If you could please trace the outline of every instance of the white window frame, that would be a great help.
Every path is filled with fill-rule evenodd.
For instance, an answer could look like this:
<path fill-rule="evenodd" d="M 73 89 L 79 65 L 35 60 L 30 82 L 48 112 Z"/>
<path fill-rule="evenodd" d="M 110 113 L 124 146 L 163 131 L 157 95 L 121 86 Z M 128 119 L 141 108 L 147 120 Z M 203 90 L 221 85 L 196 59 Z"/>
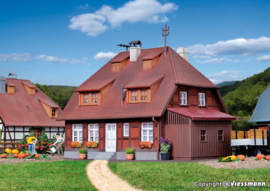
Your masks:
<path fill-rule="evenodd" d="M 83 125 L 82 124 L 73 124 L 72 127 L 72 141 L 76 141 L 74 140 L 75 136 L 74 135 L 76 130 L 77 134 L 76 138 L 77 137 L 78 138 L 76 142 L 80 142 L 81 142 L 82 143 L 83 139 L 83 129 Z M 81 127 L 81 129 L 75 129 L 75 126 L 77 125 Z M 82 136 L 81 137 L 80 135 L 80 130 L 82 133 L 81 132 L 82 135 Z M 80 137 L 82 138 L 82 140 L 80 141 Z"/>
<path fill-rule="evenodd" d="M 93 131 L 93 141 L 97 142 L 98 144 L 99 140 L 99 124 L 88 124 L 88 141 L 91 141 L 91 131 Z M 91 129 L 91 125 L 92 126 L 96 127 L 97 125 L 97 129 Z M 96 135 L 95 137 L 96 131 L 98 136 L 96 138 Z M 97 138 L 97 141 L 94 140 Z"/>
<path fill-rule="evenodd" d="M 187 92 L 185 91 L 180 91 L 180 105 L 187 105 Z"/>
<path fill-rule="evenodd" d="M 125 137 L 129 137 L 129 133 L 130 129 L 129 127 L 129 123 L 124 123 L 123 126 L 123 136 Z M 126 135 L 126 127 L 128 132 Z"/>
<path fill-rule="evenodd" d="M 205 106 L 206 104 L 205 97 L 205 93 L 198 93 L 198 98 L 199 106 Z"/>
<path fill-rule="evenodd" d="M 154 129 L 153 124 L 154 126 L 153 122 L 145 122 L 147 123 L 142 123 L 141 126 L 141 141 L 150 141 L 153 143 L 154 137 Z M 143 139 L 144 135 L 143 136 L 143 131 L 147 131 L 147 135 L 145 136 L 147 136 L 147 140 L 145 140 Z M 148 124 L 148 127 L 144 127 L 144 124 Z M 152 131 L 152 135 L 150 135 L 150 131 Z M 152 127 L 149 127 L 149 125 L 150 123 Z M 150 137 L 152 137 L 152 142 L 150 139 Z"/>

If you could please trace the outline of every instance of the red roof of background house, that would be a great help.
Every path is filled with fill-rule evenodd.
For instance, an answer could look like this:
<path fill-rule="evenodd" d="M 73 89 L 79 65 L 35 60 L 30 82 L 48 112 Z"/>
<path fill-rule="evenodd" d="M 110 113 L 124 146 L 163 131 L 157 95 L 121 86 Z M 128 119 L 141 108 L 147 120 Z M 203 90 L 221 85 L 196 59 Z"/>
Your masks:
<path fill-rule="evenodd" d="M 143 49 L 136 62 L 132 62 L 128 61 L 122 71 L 117 73 L 112 73 L 111 68 L 111 63 L 129 57 L 129 51 L 121 52 L 83 83 L 77 90 L 81 91 L 89 89 L 95 86 L 94 84 L 107 79 L 109 80 L 114 78 L 115 80 L 103 102 L 98 106 L 79 106 L 79 96 L 77 92 L 74 93 L 59 119 L 64 120 L 97 119 L 133 118 L 144 117 L 160 117 L 165 111 L 168 103 L 174 92 L 176 87 L 175 83 L 190 85 L 200 87 L 218 88 L 216 86 L 185 60 L 172 49 L 168 46 L 167 57 L 162 53 L 152 70 L 143 70 L 143 58 L 152 57 L 161 53 L 164 48 L 162 47 L 159 48 Z M 149 81 L 144 83 L 139 79 L 152 79 L 156 75 L 164 76 L 160 85 L 150 103 L 128 104 L 121 104 L 121 99 L 120 86 L 123 85 L 124 87 L 130 84 L 134 84 L 144 86 L 150 84 Z"/>
<path fill-rule="evenodd" d="M 207 108 L 184 108 L 180 107 L 182 108 L 168 108 L 167 110 L 190 118 L 195 121 L 200 120 L 200 121 L 203 120 L 212 121 L 210 120 L 217 121 L 225 121 L 230 120 L 228 121 L 234 120 L 237 118 L 235 117 L 230 115 L 213 109 Z"/>
<path fill-rule="evenodd" d="M 5 126 L 18 126 L 41 127 L 64 127 L 65 123 L 62 121 L 56 121 L 56 119 L 51 119 L 47 114 L 39 100 L 41 100 L 47 105 L 59 108 L 59 106 L 33 84 L 29 80 L 24 80 L 11 78 L 7 78 L 5 83 L 11 83 L 15 85 L 15 94 L 0 94 L 0 116 L 4 122 Z M 24 84 L 30 87 L 34 87 L 36 90 L 36 95 L 30 96 L 27 92 L 23 85 Z M 60 116 L 63 110 L 59 109 L 59 114 Z M 28 110 L 27 105 L 29 108 Z"/>

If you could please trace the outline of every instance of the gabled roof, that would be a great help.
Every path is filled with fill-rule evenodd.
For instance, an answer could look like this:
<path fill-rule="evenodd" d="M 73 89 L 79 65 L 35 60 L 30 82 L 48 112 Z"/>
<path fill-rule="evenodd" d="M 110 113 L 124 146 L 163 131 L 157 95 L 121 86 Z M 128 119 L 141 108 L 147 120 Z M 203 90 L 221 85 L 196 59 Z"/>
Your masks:
<path fill-rule="evenodd" d="M 7 84 L 11 83 L 15 85 L 16 90 L 14 94 L 0 94 L 0 116 L 4 122 L 5 126 L 14 126 L 43 127 L 64 127 L 65 123 L 61 121 L 56 121 L 56 119 L 52 119 L 48 116 L 41 103 L 40 100 L 49 105 L 54 106 L 59 108 L 59 106 L 40 90 L 29 81 L 28 80 L 24 80 L 11 78 L 7 78 L 6 81 Z M 33 96 L 30 96 L 27 92 L 23 84 L 27 84 L 27 86 L 35 87 L 37 93 Z M 63 110 L 59 109 L 59 114 L 60 116 Z"/>
<path fill-rule="evenodd" d="M 180 108 L 169 108 L 166 110 L 173 112 L 190 118 L 195 121 L 201 121 L 205 120 L 210 121 L 229 121 L 234 120 L 237 118 L 235 117 L 230 115 L 213 109 L 207 108 L 186 108 L 182 107 Z"/>
<path fill-rule="evenodd" d="M 200 73 L 192 66 L 182 58 L 172 49 L 168 46 L 167 56 L 164 58 L 163 47 L 158 47 L 160 48 L 143 49 L 136 62 L 131 62 L 128 60 L 121 72 L 116 73 L 112 73 L 111 68 L 111 63 L 129 57 L 129 51 L 121 52 L 83 83 L 77 90 L 90 89 L 96 86 L 94 84 L 105 81 L 107 82 L 114 78 L 114 81 L 103 102 L 98 106 L 79 106 L 78 102 L 79 98 L 78 92 L 74 93 L 62 114 L 59 120 L 103 119 L 151 117 L 158 117 L 163 114 L 175 90 L 176 83 L 187 83 L 191 78 L 185 74 L 185 68 L 189 74 L 196 78 L 189 83 L 194 86 L 217 88 L 216 86 Z M 129 87 L 141 86 L 145 87 L 148 86 L 162 77 L 162 81 L 150 103 L 130 104 L 121 104 L 121 95 L 120 86 Z M 143 58 L 148 58 L 161 53 L 161 55 L 157 61 L 153 69 L 149 70 L 143 70 Z M 180 76 L 177 75 L 183 75 L 187 78 Z"/>
<path fill-rule="evenodd" d="M 262 94 L 259 98 L 259 99 L 253 113 L 249 122 L 270 122 L 270 85 Z"/>

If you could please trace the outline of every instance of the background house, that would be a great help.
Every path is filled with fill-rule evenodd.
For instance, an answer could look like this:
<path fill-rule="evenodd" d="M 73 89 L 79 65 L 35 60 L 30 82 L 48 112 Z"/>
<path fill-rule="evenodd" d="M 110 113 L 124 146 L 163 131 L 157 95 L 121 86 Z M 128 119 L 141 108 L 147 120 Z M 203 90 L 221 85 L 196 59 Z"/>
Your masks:
<path fill-rule="evenodd" d="M 0 127 L 2 127 L 2 132 L 1 137 L 3 142 L 11 142 L 18 141 L 22 139 L 24 135 L 33 133 L 36 138 L 42 133 L 46 133 L 50 139 L 54 134 L 59 133 L 64 135 L 65 132 L 64 127 L 65 126 L 63 121 L 57 121 L 56 119 L 60 116 L 62 112 L 61 108 L 40 90 L 33 84 L 29 80 L 25 80 L 13 78 L 7 78 L 0 76 Z"/>
<path fill-rule="evenodd" d="M 230 140 L 231 121 L 236 118 L 228 114 L 217 87 L 189 63 L 186 48 L 180 48 L 177 53 L 171 47 L 166 47 L 166 56 L 163 47 L 147 49 L 142 49 L 136 45 L 141 44 L 139 40 L 127 51 L 121 52 L 77 88 L 59 119 L 65 120 L 66 132 L 66 157 L 78 158 L 78 150 L 70 147 L 71 141 L 80 141 L 85 148 L 88 141 L 96 141 L 100 144 L 97 149 L 88 149 L 88 159 L 125 159 L 125 148 L 130 147 L 135 147 L 135 160 L 157 160 L 159 156 L 159 137 L 171 138 L 172 146 L 172 159 L 189 159 L 223 156 L 231 154 Z M 138 147 L 141 141 L 150 141 L 154 144 L 152 149 L 142 149 Z"/>

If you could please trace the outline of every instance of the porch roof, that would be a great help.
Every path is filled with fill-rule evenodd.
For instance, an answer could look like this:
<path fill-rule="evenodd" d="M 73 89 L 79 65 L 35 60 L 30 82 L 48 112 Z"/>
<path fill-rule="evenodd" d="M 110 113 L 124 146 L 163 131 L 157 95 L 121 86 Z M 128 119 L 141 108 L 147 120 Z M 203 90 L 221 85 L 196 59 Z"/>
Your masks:
<path fill-rule="evenodd" d="M 213 109 L 207 108 L 186 108 L 180 107 L 182 108 L 169 108 L 166 110 L 173 112 L 190 118 L 195 121 L 229 121 L 236 120 L 236 117 L 230 115 Z"/>

